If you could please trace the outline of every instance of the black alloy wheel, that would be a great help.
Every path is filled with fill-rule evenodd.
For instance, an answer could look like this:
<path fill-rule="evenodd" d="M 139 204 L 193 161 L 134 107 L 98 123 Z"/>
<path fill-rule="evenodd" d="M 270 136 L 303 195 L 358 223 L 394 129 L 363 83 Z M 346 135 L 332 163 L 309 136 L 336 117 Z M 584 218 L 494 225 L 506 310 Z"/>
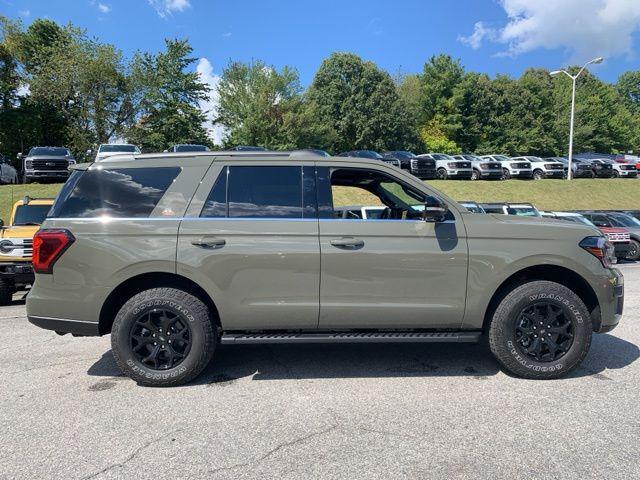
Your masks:
<path fill-rule="evenodd" d="M 189 353 L 192 342 L 192 334 L 188 321 L 177 313 L 164 309 L 154 309 L 142 313 L 136 320 L 131 330 L 130 337 L 130 346 L 134 356 L 141 364 L 153 370 L 167 370 L 178 366 Z"/>
<path fill-rule="evenodd" d="M 515 341 L 521 352 L 538 362 L 553 362 L 564 356 L 570 349 L 573 343 L 574 335 L 574 326 L 571 317 L 565 314 L 565 310 L 556 304 L 545 302 L 537 302 L 524 308 L 515 320 Z"/>

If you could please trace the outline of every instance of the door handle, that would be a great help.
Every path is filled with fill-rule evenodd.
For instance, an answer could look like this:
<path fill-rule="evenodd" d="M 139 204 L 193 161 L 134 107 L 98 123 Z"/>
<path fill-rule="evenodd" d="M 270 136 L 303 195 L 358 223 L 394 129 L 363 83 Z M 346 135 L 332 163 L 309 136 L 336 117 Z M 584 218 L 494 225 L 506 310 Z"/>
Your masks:
<path fill-rule="evenodd" d="M 226 243 L 225 239 L 211 238 L 203 237 L 199 239 L 191 241 L 191 244 L 195 246 L 203 248 L 212 249 L 222 248 Z"/>
<path fill-rule="evenodd" d="M 350 237 L 346 238 L 343 238 L 331 240 L 330 243 L 331 245 L 339 248 L 350 249 L 358 249 L 363 247 L 365 243 L 363 240 Z"/>

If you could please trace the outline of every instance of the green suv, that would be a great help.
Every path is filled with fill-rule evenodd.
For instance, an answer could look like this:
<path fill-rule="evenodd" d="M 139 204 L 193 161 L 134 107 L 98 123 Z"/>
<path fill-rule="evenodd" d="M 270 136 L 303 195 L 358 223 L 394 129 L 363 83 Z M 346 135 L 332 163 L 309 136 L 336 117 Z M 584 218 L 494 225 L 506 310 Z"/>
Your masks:
<path fill-rule="evenodd" d="M 333 342 L 476 342 L 486 337 L 491 351 L 507 371 L 526 378 L 557 378 L 577 367 L 588 352 L 593 332 L 609 332 L 620 321 L 623 303 L 623 276 L 612 265 L 613 249 L 596 228 L 549 219 L 474 214 L 410 174 L 374 159 L 323 157 L 310 152 L 202 152 L 125 155 L 75 167 L 33 243 L 35 283 L 27 298 L 28 321 L 43 328 L 81 336 L 110 334 L 114 357 L 122 371 L 141 384 L 159 386 L 179 385 L 199 375 L 211 360 L 217 344 Z M 383 206 L 375 219 L 343 218 L 342 205 Z"/>

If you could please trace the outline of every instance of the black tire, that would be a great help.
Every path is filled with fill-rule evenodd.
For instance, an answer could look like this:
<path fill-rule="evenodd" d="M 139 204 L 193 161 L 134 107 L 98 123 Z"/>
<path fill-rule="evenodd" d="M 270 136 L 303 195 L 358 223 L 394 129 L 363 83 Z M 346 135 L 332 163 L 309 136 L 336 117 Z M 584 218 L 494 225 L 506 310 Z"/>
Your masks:
<path fill-rule="evenodd" d="M 5 306 L 11 304 L 13 295 L 15 288 L 12 282 L 8 281 L 4 279 L 0 279 L 0 306 Z"/>
<path fill-rule="evenodd" d="M 516 288 L 504 297 L 496 309 L 490 324 L 488 334 L 490 349 L 498 361 L 508 372 L 524 378 L 533 379 L 555 379 L 565 375 L 577 367 L 586 357 L 591 343 L 592 333 L 592 323 L 590 315 L 582 300 L 571 290 L 564 286 L 550 281 L 532 281 Z M 535 353 L 527 353 L 525 349 L 528 338 L 533 340 L 527 346 L 532 349 L 537 346 L 548 352 L 534 358 Z M 544 304 L 550 306 L 554 320 L 545 319 L 536 312 L 544 312 Z M 571 339 L 568 333 L 551 333 L 563 328 L 560 322 L 569 324 Z M 559 356 L 551 352 L 551 345 L 567 349 Z M 530 332 L 537 331 L 536 338 L 522 333 L 523 328 L 528 328 Z M 530 322 L 532 326 L 523 327 L 521 322 Z M 532 309 L 536 314 L 527 313 Z M 554 326 L 554 322 L 558 322 L 558 326 Z"/>
<path fill-rule="evenodd" d="M 540 169 L 536 169 L 533 173 L 533 179 L 536 180 L 540 180 L 545 178 L 544 172 L 541 170 Z"/>
<path fill-rule="evenodd" d="M 637 261 L 640 257 L 640 242 L 632 238 L 633 239 L 630 239 L 629 249 L 627 253 L 624 258 L 627 260 L 632 261 Z"/>
<path fill-rule="evenodd" d="M 473 181 L 479 180 L 481 178 L 481 174 L 480 173 L 477 169 L 473 169 L 472 174 L 470 178 Z"/>
<path fill-rule="evenodd" d="M 503 173 L 502 178 L 503 180 L 507 180 L 511 178 L 511 175 L 508 169 L 507 168 L 503 168 Z"/>
<path fill-rule="evenodd" d="M 172 288 L 156 288 L 141 292 L 128 300 L 119 311 L 113 323 L 111 341 L 113 353 L 118 367 L 128 376 L 142 385 L 161 387 L 177 386 L 190 381 L 200 374 L 210 362 L 216 345 L 216 331 L 212 314 L 209 309 L 201 300 L 190 294 L 181 290 Z M 175 317 L 182 327 L 187 329 L 186 342 L 182 342 L 178 332 L 159 334 L 157 340 L 168 350 L 159 351 L 157 343 L 150 344 L 151 329 L 134 336 L 135 329 L 140 328 L 142 318 L 154 316 L 159 310 Z M 140 347 L 150 348 L 155 352 L 155 358 L 162 354 L 176 354 L 176 345 L 188 342 L 187 348 L 181 352 L 182 359 L 173 366 L 162 368 L 152 368 L 139 358 L 148 352 L 140 353 Z M 140 343 L 134 348 L 133 343 L 136 338 L 145 338 L 144 344 Z M 171 343 L 173 337 L 173 345 L 166 345 Z"/>
<path fill-rule="evenodd" d="M 439 168 L 437 171 L 437 178 L 441 180 L 445 180 L 448 179 L 448 174 L 445 168 Z"/>
<path fill-rule="evenodd" d="M 612 174 L 613 179 L 614 178 L 618 178 L 620 177 L 620 173 L 616 170 L 614 170 Z"/>

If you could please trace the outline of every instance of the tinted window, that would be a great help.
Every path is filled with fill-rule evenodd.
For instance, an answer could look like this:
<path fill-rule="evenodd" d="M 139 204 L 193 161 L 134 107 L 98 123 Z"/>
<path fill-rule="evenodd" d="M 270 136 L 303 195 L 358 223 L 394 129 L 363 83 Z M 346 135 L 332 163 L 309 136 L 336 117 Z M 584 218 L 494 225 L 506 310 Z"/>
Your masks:
<path fill-rule="evenodd" d="M 226 217 L 228 213 L 227 210 L 227 202 L 226 198 L 227 192 L 227 174 L 228 170 L 226 166 L 220 173 L 209 195 L 201 212 L 201 217 L 216 218 Z"/>
<path fill-rule="evenodd" d="M 201 217 L 222 217 L 227 216 L 231 218 L 303 218 L 303 212 L 303 175 L 301 167 L 235 167 L 227 167 L 227 175 L 221 174 L 216 182 L 202 210 Z M 315 181 L 312 168 L 305 167 L 305 173 L 308 173 L 305 183 L 305 189 L 315 192 Z M 315 214 L 315 198 L 308 198 L 304 206 Z M 222 204 L 226 196 L 226 205 Z"/>
<path fill-rule="evenodd" d="M 13 225 L 39 225 L 43 222 L 52 206 L 50 205 L 19 205 L 16 209 Z"/>
<path fill-rule="evenodd" d="M 207 147 L 203 145 L 177 145 L 174 149 L 175 152 L 191 152 L 208 151 Z"/>
<path fill-rule="evenodd" d="M 180 172 L 180 168 L 168 167 L 161 168 L 129 168 L 106 170 L 99 169 L 83 171 L 81 176 L 75 175 L 66 183 L 71 184 L 73 188 L 63 188 L 51 212 L 51 217 L 64 217 L 79 218 L 107 216 L 112 217 L 148 217 L 173 181 Z"/>
<path fill-rule="evenodd" d="M 137 147 L 133 145 L 119 144 L 121 145 L 111 144 L 100 145 L 99 152 L 117 152 L 136 153 L 140 153 Z"/>
<path fill-rule="evenodd" d="M 30 150 L 29 156 L 66 156 L 71 154 L 68 149 L 60 147 L 35 147 Z"/>

